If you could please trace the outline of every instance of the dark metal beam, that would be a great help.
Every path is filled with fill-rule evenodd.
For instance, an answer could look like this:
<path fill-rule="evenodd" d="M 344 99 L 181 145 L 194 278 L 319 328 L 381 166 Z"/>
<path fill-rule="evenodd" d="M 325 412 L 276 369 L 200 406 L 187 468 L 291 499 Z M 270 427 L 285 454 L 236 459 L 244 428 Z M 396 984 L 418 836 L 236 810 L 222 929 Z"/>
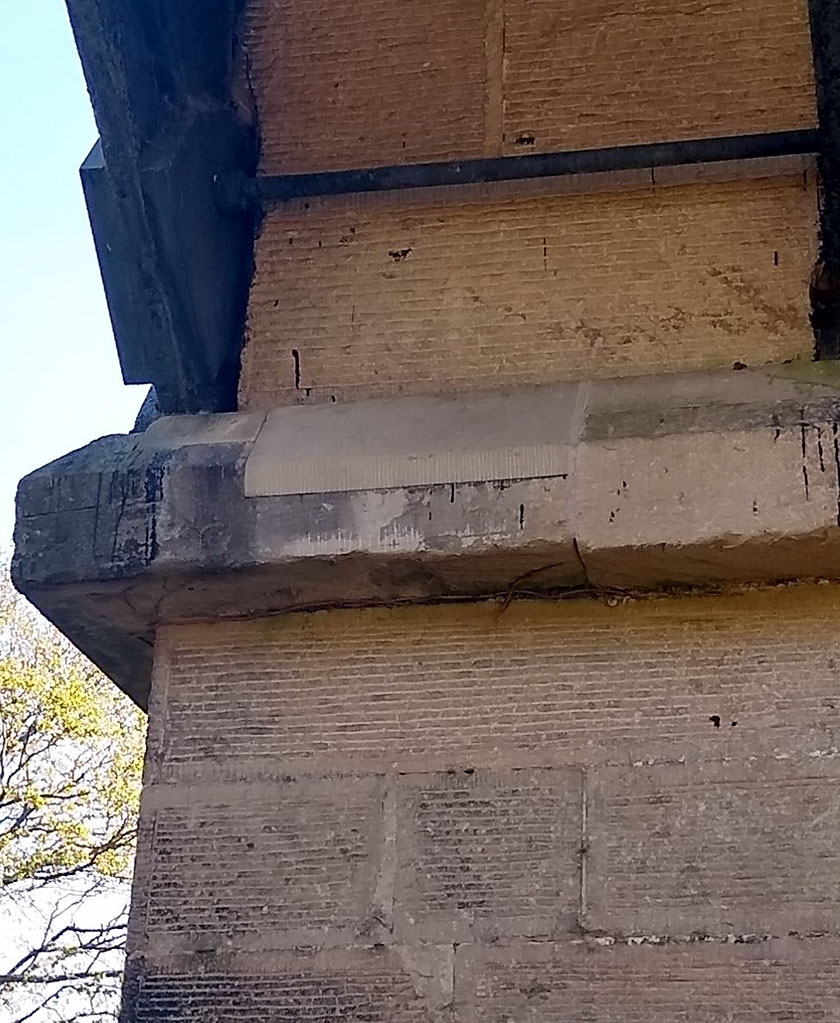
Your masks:
<path fill-rule="evenodd" d="M 518 156 L 371 168 L 319 173 L 256 177 L 240 183 L 245 202 L 269 204 L 305 197 L 482 183 L 728 161 L 816 153 L 820 146 L 819 133 L 813 130 L 795 130 L 782 132 L 733 136 Z"/>

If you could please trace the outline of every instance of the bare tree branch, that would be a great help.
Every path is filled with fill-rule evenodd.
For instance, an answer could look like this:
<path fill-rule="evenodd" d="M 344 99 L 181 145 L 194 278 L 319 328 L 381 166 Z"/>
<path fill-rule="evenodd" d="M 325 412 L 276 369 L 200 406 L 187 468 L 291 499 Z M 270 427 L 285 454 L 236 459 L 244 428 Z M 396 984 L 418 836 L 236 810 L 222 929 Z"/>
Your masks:
<path fill-rule="evenodd" d="M 76 982 L 82 980 L 93 980 L 121 978 L 122 970 L 107 970 L 98 972 L 87 970 L 69 973 L 52 975 L 33 975 L 26 977 L 4 975 L 0 974 L 0 984 L 15 984 L 50 985 L 58 983 Z"/>
<path fill-rule="evenodd" d="M 15 1023 L 113 1023 L 126 930 L 128 886 L 134 847 L 144 722 L 137 710 L 14 591 L 0 564 L 0 928 L 5 932 L 0 954 L 0 1018 Z"/>

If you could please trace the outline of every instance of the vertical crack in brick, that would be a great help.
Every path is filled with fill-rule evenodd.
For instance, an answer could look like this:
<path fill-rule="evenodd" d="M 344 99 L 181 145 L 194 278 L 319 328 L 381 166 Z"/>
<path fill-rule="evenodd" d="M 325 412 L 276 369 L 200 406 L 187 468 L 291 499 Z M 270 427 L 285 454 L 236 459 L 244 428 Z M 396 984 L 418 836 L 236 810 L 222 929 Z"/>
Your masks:
<path fill-rule="evenodd" d="M 800 412 L 800 429 L 801 441 L 802 471 L 806 501 L 810 501 L 810 486 L 807 459 L 807 424 L 805 420 L 805 411 L 803 408 Z"/>

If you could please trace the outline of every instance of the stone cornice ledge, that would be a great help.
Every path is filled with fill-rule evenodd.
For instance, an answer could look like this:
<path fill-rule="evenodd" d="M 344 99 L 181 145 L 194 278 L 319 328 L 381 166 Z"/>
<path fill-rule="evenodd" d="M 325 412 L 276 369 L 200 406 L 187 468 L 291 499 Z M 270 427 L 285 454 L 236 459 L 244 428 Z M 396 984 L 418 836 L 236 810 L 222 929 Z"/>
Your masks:
<path fill-rule="evenodd" d="M 163 418 L 141 435 L 106 437 L 31 474 L 20 483 L 13 573 L 17 586 L 142 706 L 147 699 L 154 632 L 159 622 L 202 617 L 275 613 L 296 609 L 456 598 L 562 588 L 631 589 L 840 577 L 840 380 L 833 365 L 822 364 L 612 380 L 449 398 L 410 398 L 243 413 Z"/>

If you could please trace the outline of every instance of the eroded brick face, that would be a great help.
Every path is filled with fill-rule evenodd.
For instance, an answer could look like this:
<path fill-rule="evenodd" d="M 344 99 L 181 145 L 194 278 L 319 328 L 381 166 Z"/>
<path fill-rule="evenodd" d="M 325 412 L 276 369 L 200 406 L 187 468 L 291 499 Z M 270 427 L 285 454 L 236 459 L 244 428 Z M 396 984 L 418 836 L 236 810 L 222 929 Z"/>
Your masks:
<path fill-rule="evenodd" d="M 281 928 L 288 934 L 290 944 L 321 930 L 351 936 L 374 894 L 374 865 L 381 842 L 381 779 L 368 778 L 333 780 L 303 787 L 294 779 L 260 788 L 238 785 L 217 789 L 214 801 L 206 801 L 204 792 L 193 800 L 191 788 L 185 788 L 183 802 L 166 805 L 156 812 L 151 856 L 159 866 L 150 887 L 152 941 L 170 942 L 175 949 L 209 932 L 236 935 L 238 946 L 252 942 L 266 929 Z"/>
<path fill-rule="evenodd" d="M 612 606 L 600 601 L 487 603 L 290 615 L 263 621 L 165 627 L 158 641 L 130 947 L 127 1020 L 160 1023 L 212 1019 L 218 1023 L 300 1020 L 316 1023 L 557 1023 L 649 1023 L 837 1019 L 840 816 L 837 812 L 837 730 L 840 725 L 840 593 L 833 585 L 774 589 L 730 596 L 645 600 Z"/>
<path fill-rule="evenodd" d="M 154 973 L 142 981 L 130 1008 L 137 1023 L 160 1023 L 171 1020 L 180 1023 L 205 1023 L 209 1020 L 251 1020 L 262 1023 L 391 1023 L 397 1019 L 406 1023 L 427 1023 L 425 1007 L 394 955 L 385 950 L 362 953 L 339 953 L 329 957 L 292 953 L 254 959 L 244 967 L 235 955 L 198 974 L 179 965 Z"/>

